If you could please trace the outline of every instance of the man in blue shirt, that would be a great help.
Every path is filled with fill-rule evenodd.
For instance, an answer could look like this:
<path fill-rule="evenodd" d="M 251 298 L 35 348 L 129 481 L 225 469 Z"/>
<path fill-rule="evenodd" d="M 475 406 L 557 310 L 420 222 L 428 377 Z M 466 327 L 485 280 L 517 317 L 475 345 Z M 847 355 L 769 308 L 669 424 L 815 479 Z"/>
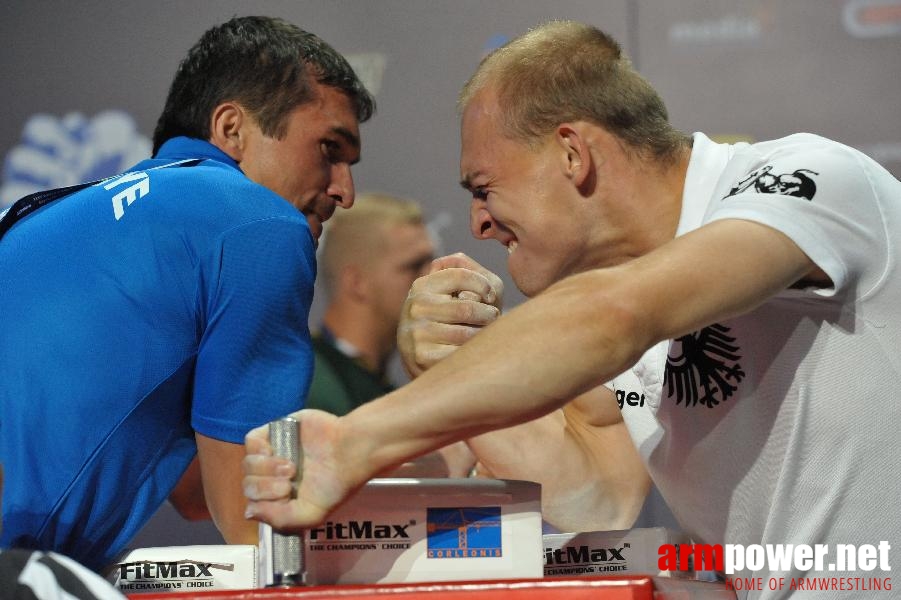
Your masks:
<path fill-rule="evenodd" d="M 350 208 L 355 195 L 350 168 L 360 156 L 359 124 L 372 116 L 374 102 L 343 57 L 317 37 L 279 19 L 242 16 L 207 31 L 180 64 L 154 135 L 154 157 L 121 174 L 18 217 L 0 241 L 0 264 L 4 265 L 0 299 L 5 323 L 0 348 L 0 461 L 6 469 L 1 546 L 55 550 L 98 570 L 110 563 L 169 494 L 196 453 L 208 510 L 228 543 L 256 543 L 257 523 L 245 520 L 240 468 L 243 436 L 250 429 L 298 408 L 311 380 L 312 358 L 307 321 L 316 270 L 315 247 L 323 225 L 337 207 Z"/>

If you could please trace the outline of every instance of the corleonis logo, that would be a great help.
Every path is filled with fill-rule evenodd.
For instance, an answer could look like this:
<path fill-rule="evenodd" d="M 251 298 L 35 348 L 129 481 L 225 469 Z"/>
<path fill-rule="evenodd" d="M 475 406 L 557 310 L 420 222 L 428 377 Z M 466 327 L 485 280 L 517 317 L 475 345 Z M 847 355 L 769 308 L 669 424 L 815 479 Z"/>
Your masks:
<path fill-rule="evenodd" d="M 497 507 L 443 508 L 427 508 L 427 558 L 465 558 L 502 557 L 501 508 Z"/>

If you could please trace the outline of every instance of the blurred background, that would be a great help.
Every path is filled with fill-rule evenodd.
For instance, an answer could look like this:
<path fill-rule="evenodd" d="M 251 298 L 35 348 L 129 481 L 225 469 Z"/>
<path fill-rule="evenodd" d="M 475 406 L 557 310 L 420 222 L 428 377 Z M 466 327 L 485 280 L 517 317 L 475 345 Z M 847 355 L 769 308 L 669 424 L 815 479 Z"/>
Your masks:
<path fill-rule="evenodd" d="M 820 134 L 863 150 L 901 178 L 901 0 L 327 0 L 87 1 L 13 0 L 5 4 L 0 21 L 0 91 L 5 112 L 0 122 L 0 209 L 32 191 L 72 184 L 113 174 L 148 156 L 152 132 L 179 61 L 206 28 L 236 15 L 259 14 L 280 16 L 320 36 L 348 57 L 379 103 L 375 118 L 362 126 L 363 156 L 355 171 L 356 190 L 386 192 L 421 201 L 442 252 L 464 251 L 506 279 L 508 309 L 524 300 L 506 276 L 505 251 L 499 244 L 477 243 L 468 232 L 468 197 L 458 185 L 459 124 L 455 108 L 456 94 L 485 53 L 550 18 L 586 21 L 612 34 L 667 102 L 673 124 L 686 132 L 701 131 L 720 141 L 771 139 L 802 131 Z M 151 522 L 134 545 L 217 543 L 210 524 L 183 526 L 171 515 Z M 317 327 L 322 307 L 321 293 L 310 322 Z M 392 372 L 399 382 L 404 376 L 395 361 Z M 653 508 L 646 524 L 655 524 Z"/>

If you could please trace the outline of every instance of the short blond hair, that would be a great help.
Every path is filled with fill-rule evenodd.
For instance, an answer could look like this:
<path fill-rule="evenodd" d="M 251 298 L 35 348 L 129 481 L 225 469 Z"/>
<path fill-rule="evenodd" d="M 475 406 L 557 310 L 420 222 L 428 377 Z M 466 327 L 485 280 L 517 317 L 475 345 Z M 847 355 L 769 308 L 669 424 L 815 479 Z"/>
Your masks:
<path fill-rule="evenodd" d="M 418 202 L 384 193 L 365 193 L 357 196 L 352 207 L 347 210 L 338 210 L 325 225 L 325 234 L 320 250 L 321 279 L 327 294 L 332 295 L 339 274 L 348 264 L 364 264 L 377 259 L 383 254 L 386 243 L 386 228 L 393 225 L 404 224 L 424 224 L 423 210 Z"/>
<path fill-rule="evenodd" d="M 480 90 L 489 89 L 497 95 L 497 104 L 503 108 L 502 127 L 510 138 L 530 144 L 550 133 L 561 123 L 581 120 L 595 123 L 617 137 L 633 150 L 659 160 L 670 160 L 690 142 L 690 138 L 670 125 L 666 108 L 659 94 L 633 67 L 617 42 L 607 34 L 592 26 L 572 21 L 552 21 L 535 28 L 487 55 L 460 93 L 458 105 L 461 113 Z"/>

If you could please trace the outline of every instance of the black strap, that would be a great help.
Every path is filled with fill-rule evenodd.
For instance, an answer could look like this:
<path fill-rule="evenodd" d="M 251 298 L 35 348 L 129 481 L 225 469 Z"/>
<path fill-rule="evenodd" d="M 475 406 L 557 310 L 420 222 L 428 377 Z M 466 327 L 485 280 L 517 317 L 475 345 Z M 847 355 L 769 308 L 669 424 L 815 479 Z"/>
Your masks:
<path fill-rule="evenodd" d="M 122 173 L 115 176 L 65 187 L 41 191 L 26 196 L 18 200 L 4 212 L 0 213 L 0 240 L 13 225 L 24 217 L 49 203 L 94 185 L 120 177 Z M 146 169 L 147 171 L 178 166 L 193 166 L 204 160 L 195 158 L 175 162 Z"/>

